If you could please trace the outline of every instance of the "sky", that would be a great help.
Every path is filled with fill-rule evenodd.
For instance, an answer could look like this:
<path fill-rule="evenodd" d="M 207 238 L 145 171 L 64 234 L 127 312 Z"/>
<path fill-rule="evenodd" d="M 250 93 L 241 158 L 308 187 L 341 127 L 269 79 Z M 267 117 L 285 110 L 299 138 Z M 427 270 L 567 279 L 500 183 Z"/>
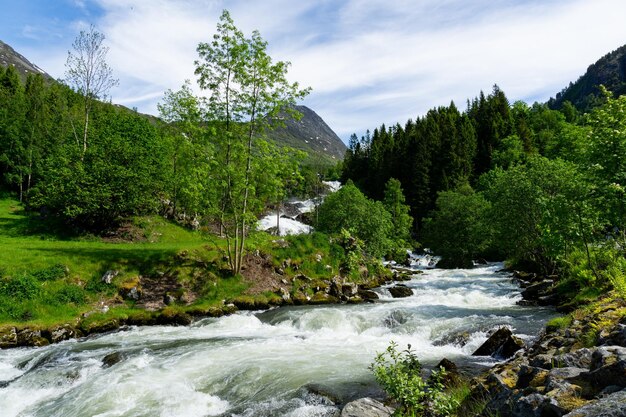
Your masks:
<path fill-rule="evenodd" d="M 345 142 L 353 132 L 360 135 L 383 124 L 391 125 L 424 115 L 431 108 L 455 103 L 464 110 L 466 101 L 498 84 L 511 101 L 544 102 L 583 74 L 588 66 L 604 55 L 626 43 L 626 0 L 615 0 L 0 0 L 0 39 L 57 79 L 64 78 L 67 53 L 79 32 L 92 24 L 106 37 L 105 43 L 109 48 L 107 60 L 120 84 L 109 93 L 113 102 L 154 115 L 166 89 L 178 90 L 187 78 L 195 84 L 194 63 L 198 43 L 211 40 L 221 11 L 228 9 L 236 25 L 247 35 L 257 28 L 268 43 L 268 51 L 274 60 L 291 61 L 289 79 L 312 88 L 312 92 L 302 103 L 317 112 Z"/>

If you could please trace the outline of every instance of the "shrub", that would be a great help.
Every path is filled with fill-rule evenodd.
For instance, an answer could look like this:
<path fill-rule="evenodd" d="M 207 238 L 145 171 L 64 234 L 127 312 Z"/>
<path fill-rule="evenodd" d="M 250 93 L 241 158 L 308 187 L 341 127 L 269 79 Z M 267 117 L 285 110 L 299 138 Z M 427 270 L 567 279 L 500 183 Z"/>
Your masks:
<path fill-rule="evenodd" d="M 66 304 L 73 303 L 77 305 L 83 304 L 85 302 L 86 298 L 85 290 L 77 285 L 69 285 L 64 287 L 56 293 L 56 299 L 60 302 Z"/>
<path fill-rule="evenodd" d="M 441 381 L 445 375 L 445 370 L 433 371 L 429 383 L 421 377 L 422 366 L 416 355 L 412 352 L 410 344 L 405 351 L 398 352 L 398 344 L 392 341 L 386 351 L 377 355 L 374 362 L 370 367 L 377 381 L 388 394 L 392 398 L 400 404 L 394 413 L 395 417 L 419 417 L 423 416 L 436 417 L 450 416 L 458 406 L 458 400 L 443 393 L 444 387 Z"/>
<path fill-rule="evenodd" d="M 29 275 L 19 275 L 21 276 L 3 278 L 0 282 L 0 294 L 16 300 L 28 300 L 37 297 L 40 293 L 40 284 L 35 278 Z"/>

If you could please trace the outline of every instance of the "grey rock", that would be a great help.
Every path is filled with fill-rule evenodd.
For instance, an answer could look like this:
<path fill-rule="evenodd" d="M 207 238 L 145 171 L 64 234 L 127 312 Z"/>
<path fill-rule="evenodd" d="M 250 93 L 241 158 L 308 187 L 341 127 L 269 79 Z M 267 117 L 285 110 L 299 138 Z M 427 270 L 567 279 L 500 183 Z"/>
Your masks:
<path fill-rule="evenodd" d="M 341 413 L 341 417 L 388 417 L 392 415 L 393 409 L 384 405 L 380 402 L 371 398 L 362 398 L 346 404 Z"/>
<path fill-rule="evenodd" d="M 409 297 L 413 295 L 413 291 L 409 288 L 405 286 L 399 285 L 398 285 L 388 288 L 388 289 L 393 298 L 400 298 Z"/>
<path fill-rule="evenodd" d="M 602 398 L 593 404 L 589 404 L 574 410 L 564 416 L 565 417 L 626 417 L 626 389 Z"/>
<path fill-rule="evenodd" d="M 119 271 L 115 270 L 107 270 L 103 276 L 102 275 L 101 281 L 105 283 L 106 284 L 111 284 L 113 279 L 119 274 Z"/>
<path fill-rule="evenodd" d="M 373 291 L 369 290 L 360 289 L 357 294 L 364 300 L 369 301 L 373 301 L 379 299 L 379 297 L 377 293 Z"/>
<path fill-rule="evenodd" d="M 626 360 L 626 348 L 619 346 L 604 346 L 598 348 L 594 350 L 591 356 L 591 361 L 590 370 L 593 371 L 602 367 L 606 365 L 614 362 L 620 360 Z"/>
<path fill-rule="evenodd" d="M 512 411 L 512 417 L 532 417 L 555 416 L 560 416 L 564 414 L 558 410 L 560 410 L 557 401 L 537 393 L 533 393 L 533 394 L 523 397 L 515 401 Z"/>
<path fill-rule="evenodd" d="M 472 355 L 475 356 L 488 356 L 504 358 L 510 358 L 518 350 L 524 346 L 523 341 L 515 337 L 508 328 L 502 327 L 489 337 L 489 339 L 482 344 Z"/>
<path fill-rule="evenodd" d="M 4 330 L 0 334 L 0 348 L 6 348 L 13 347 L 17 346 L 18 341 L 17 332 L 15 326 Z"/>
<path fill-rule="evenodd" d="M 107 354 L 102 360 L 102 364 L 103 368 L 107 368 L 112 366 L 120 362 L 124 359 L 124 356 L 119 352 L 112 352 L 114 353 Z"/>
<path fill-rule="evenodd" d="M 569 367 L 584 368 L 589 369 L 591 365 L 592 360 L 592 356 L 593 350 L 587 348 L 583 348 L 575 351 L 560 355 L 554 356 L 552 363 L 553 366 L 558 367 Z"/>

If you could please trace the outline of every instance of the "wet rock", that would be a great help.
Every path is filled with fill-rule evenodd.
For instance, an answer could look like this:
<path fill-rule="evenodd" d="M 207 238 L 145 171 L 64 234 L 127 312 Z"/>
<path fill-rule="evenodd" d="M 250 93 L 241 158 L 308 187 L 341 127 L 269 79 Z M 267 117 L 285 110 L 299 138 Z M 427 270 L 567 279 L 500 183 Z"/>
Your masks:
<path fill-rule="evenodd" d="M 409 297 L 413 295 L 413 291 L 409 288 L 405 286 L 401 285 L 395 285 L 397 286 L 389 287 L 388 289 L 393 298 L 400 298 Z"/>
<path fill-rule="evenodd" d="M 17 345 L 22 346 L 30 346 L 39 347 L 48 345 L 50 343 L 48 339 L 44 338 L 39 330 L 34 330 L 27 328 L 25 329 L 17 330 Z"/>
<path fill-rule="evenodd" d="M 341 399 L 333 392 L 333 388 L 325 386 L 321 384 L 314 383 L 310 383 L 300 388 L 305 391 L 306 396 L 312 395 L 326 399 L 325 403 L 332 405 L 341 403 Z"/>
<path fill-rule="evenodd" d="M 42 336 L 46 337 L 52 343 L 57 343 L 63 341 L 80 337 L 82 333 L 75 328 L 69 325 L 61 325 L 53 328 L 42 332 Z"/>
<path fill-rule="evenodd" d="M 447 386 L 447 387 L 452 386 L 459 382 L 461 377 L 459 370 L 456 364 L 444 357 L 433 369 L 443 370 L 445 371 L 445 375 L 440 382 Z"/>
<path fill-rule="evenodd" d="M 626 417 L 626 390 L 623 390 L 600 399 L 594 403 L 582 406 L 567 414 L 563 417 Z"/>
<path fill-rule="evenodd" d="M 341 417 L 388 417 L 392 415 L 393 411 L 391 408 L 378 401 L 371 398 L 362 398 L 346 404 L 341 413 Z"/>
<path fill-rule="evenodd" d="M 172 311 L 166 308 L 161 313 L 156 320 L 158 324 L 169 325 L 181 325 L 185 326 L 191 324 L 193 320 L 189 314 L 182 312 L 176 311 Z"/>
<path fill-rule="evenodd" d="M 522 297 L 526 300 L 537 301 L 541 297 L 545 297 L 551 295 L 554 284 L 554 280 L 547 279 L 540 282 L 531 285 L 526 288 L 522 291 Z"/>
<path fill-rule="evenodd" d="M 498 330 L 471 355 L 476 356 L 489 356 L 502 358 L 506 359 L 514 355 L 513 354 L 524 346 L 523 341 L 512 335 L 511 331 L 505 327 L 498 329 Z"/>
<path fill-rule="evenodd" d="M 279 295 L 284 303 L 290 303 L 292 302 L 290 292 L 286 289 L 282 287 L 280 287 L 276 292 L 277 295 Z"/>
<path fill-rule="evenodd" d="M 119 274 L 119 271 L 115 270 L 109 270 L 105 272 L 105 274 L 101 277 L 101 281 L 105 283 L 106 284 L 111 284 L 113 279 Z"/>
<path fill-rule="evenodd" d="M 168 293 L 166 293 L 163 298 L 163 303 L 168 306 L 174 304 L 176 301 L 176 297 Z"/>
<path fill-rule="evenodd" d="M 17 346 L 17 332 L 15 327 L 9 327 L 7 328 L 0 329 L 0 348 L 4 349 L 5 348 L 9 348 Z"/>
<path fill-rule="evenodd" d="M 379 297 L 377 293 L 373 291 L 369 290 L 359 289 L 358 294 L 363 300 L 368 301 L 373 301 L 379 299 Z"/>
<path fill-rule="evenodd" d="M 114 352 L 105 356 L 102 360 L 102 367 L 104 368 L 108 368 L 120 362 L 124 359 L 123 355 L 119 352 Z"/>
<path fill-rule="evenodd" d="M 82 331 L 85 335 L 92 334 L 102 333 L 115 330 L 119 328 L 121 324 L 118 319 L 112 318 L 107 320 L 98 322 L 81 322 L 80 327 Z"/>
<path fill-rule="evenodd" d="M 451 333 L 444 336 L 434 341 L 432 345 L 436 346 L 455 345 L 461 347 L 465 346 L 469 341 L 471 334 L 467 331 L 461 331 L 459 332 Z"/>
<path fill-rule="evenodd" d="M 323 292 L 318 292 L 313 295 L 309 301 L 310 304 L 318 305 L 325 304 L 331 304 L 338 303 L 339 299 L 329 294 L 327 294 Z"/>
<path fill-rule="evenodd" d="M 343 283 L 341 287 L 342 295 L 346 297 L 352 297 L 358 294 L 358 285 L 353 283 Z"/>

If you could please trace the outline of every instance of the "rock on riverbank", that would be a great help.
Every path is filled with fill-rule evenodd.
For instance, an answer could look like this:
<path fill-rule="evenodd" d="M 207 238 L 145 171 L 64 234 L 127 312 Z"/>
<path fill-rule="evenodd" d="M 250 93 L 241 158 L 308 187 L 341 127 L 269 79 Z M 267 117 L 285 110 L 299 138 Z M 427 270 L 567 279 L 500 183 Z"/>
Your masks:
<path fill-rule="evenodd" d="M 496 366 L 473 382 L 472 397 L 486 399 L 487 405 L 483 416 L 496 414 L 502 417 L 531 417 L 548 416 L 552 417 L 623 416 L 626 409 L 626 302 L 621 299 L 607 298 L 593 305 L 573 312 L 570 325 L 552 329 L 541 336 L 533 346 L 516 354 L 511 360 Z"/>

